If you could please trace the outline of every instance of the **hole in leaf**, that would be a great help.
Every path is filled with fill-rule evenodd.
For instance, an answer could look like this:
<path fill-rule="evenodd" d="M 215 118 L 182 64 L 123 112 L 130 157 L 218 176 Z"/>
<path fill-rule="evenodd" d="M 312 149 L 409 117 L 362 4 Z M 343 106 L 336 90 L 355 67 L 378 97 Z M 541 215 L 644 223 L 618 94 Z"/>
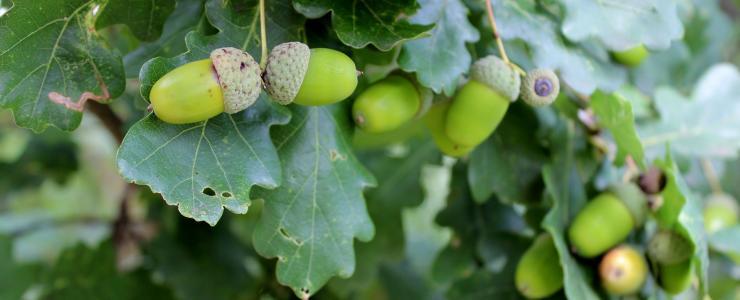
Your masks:
<path fill-rule="evenodd" d="M 212 188 L 208 187 L 207 187 L 203 189 L 202 193 L 209 196 L 215 196 L 216 194 L 216 193 Z"/>
<path fill-rule="evenodd" d="M 233 195 L 229 192 L 223 192 L 222 195 L 222 197 L 227 198 L 233 197 L 231 196 Z"/>

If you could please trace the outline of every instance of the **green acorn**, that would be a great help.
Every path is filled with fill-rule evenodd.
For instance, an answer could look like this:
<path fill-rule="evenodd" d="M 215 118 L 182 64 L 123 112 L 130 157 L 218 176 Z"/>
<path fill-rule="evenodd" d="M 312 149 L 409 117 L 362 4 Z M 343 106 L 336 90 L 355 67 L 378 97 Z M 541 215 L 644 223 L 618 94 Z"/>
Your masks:
<path fill-rule="evenodd" d="M 655 233 L 648 243 L 648 254 L 652 260 L 659 264 L 668 265 L 677 264 L 686 260 L 693 256 L 695 249 L 694 244 L 682 235 L 672 230 L 660 230 Z"/>
<path fill-rule="evenodd" d="M 635 227 L 641 226 L 645 219 L 647 208 L 647 202 L 644 196 L 634 184 L 622 184 L 613 187 L 607 192 L 601 194 L 587 203 L 584 207 L 575 217 L 568 230 L 568 236 L 574 252 L 583 257 L 590 258 L 596 257 L 624 240 Z"/>
<path fill-rule="evenodd" d="M 635 67 L 642 63 L 643 60 L 647 57 L 649 53 L 643 44 L 634 47 L 626 50 L 614 52 L 613 51 L 612 55 L 616 61 L 626 66 L 631 67 Z"/>
<path fill-rule="evenodd" d="M 372 133 L 378 133 L 387 132 L 398 128 L 415 117 L 421 108 L 422 101 L 421 94 L 411 81 L 401 76 L 396 75 L 392 75 L 372 85 L 358 96 L 353 104 L 352 111 L 355 124 L 364 131 Z"/>
<path fill-rule="evenodd" d="M 357 85 L 357 73 L 354 62 L 344 54 L 335 50 L 324 48 L 309 49 L 307 45 L 297 42 L 287 42 L 274 47 L 270 52 L 264 74 L 266 90 L 273 100 L 284 105 L 294 102 L 303 105 L 322 105 L 334 103 L 345 99 L 353 93 Z"/>
<path fill-rule="evenodd" d="M 611 295 L 628 295 L 636 293 L 643 285 L 647 277 L 648 268 L 645 260 L 642 254 L 631 246 L 626 245 L 622 245 L 608 251 L 599 264 L 599 273 L 602 285 Z"/>
<path fill-rule="evenodd" d="M 481 143 L 492 134 L 503 118 L 508 108 L 510 102 L 516 100 L 519 94 L 520 82 L 520 76 L 512 67 L 497 57 L 492 55 L 476 61 L 472 67 L 470 80 L 460 89 L 454 98 L 447 115 L 445 130 L 448 138 L 456 144 L 468 147 L 474 147 Z"/>
<path fill-rule="evenodd" d="M 515 276 L 515 283 L 518 290 L 521 294 L 530 299 L 539 299 L 547 297 L 555 293 L 563 287 L 563 271 L 560 262 L 559 256 L 553 240 L 549 234 L 542 234 L 536 238 L 534 242 L 523 255 L 517 265 Z"/>
<path fill-rule="evenodd" d="M 560 90 L 558 77 L 551 69 L 536 69 L 528 72 L 523 81 L 521 87 L 521 92 L 520 94 L 523 101 L 533 107 L 539 107 L 549 105 L 556 100 Z"/>
<path fill-rule="evenodd" d="M 157 81 L 152 88 L 149 96 L 154 114 L 165 123 L 180 124 L 192 123 L 206 120 L 224 112 L 232 114 L 243 110 L 252 105 L 260 95 L 262 83 L 259 66 L 249 54 L 235 48 L 219 48 L 211 52 L 210 58 L 192 62 L 182 65 L 166 74 Z"/>
<path fill-rule="evenodd" d="M 705 229 L 707 233 L 711 234 L 720 230 L 734 225 L 738 223 L 738 216 L 739 210 L 737 201 L 731 196 L 727 194 L 712 194 L 707 198 L 705 207 L 703 212 Z"/>
<path fill-rule="evenodd" d="M 447 135 L 445 130 L 446 126 L 447 116 L 451 103 L 450 101 L 443 101 L 434 104 L 425 115 L 423 119 L 425 126 L 430 130 L 433 139 L 440 151 L 447 155 L 454 157 L 462 157 L 472 151 L 473 147 L 469 147 L 458 144 L 451 140 Z"/>
<path fill-rule="evenodd" d="M 663 290 L 669 294 L 674 295 L 681 293 L 690 287 L 694 271 L 694 263 L 693 259 L 688 259 L 680 263 L 672 265 L 659 265 L 658 270 L 658 281 Z"/>

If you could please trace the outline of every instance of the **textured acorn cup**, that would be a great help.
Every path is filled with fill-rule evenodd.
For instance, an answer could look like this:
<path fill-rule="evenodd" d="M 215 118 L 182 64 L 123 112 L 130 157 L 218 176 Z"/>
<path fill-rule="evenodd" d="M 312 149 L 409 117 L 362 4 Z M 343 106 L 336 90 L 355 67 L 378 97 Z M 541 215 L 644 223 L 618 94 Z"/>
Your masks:
<path fill-rule="evenodd" d="M 653 262 L 663 265 L 674 265 L 682 262 L 690 258 L 694 254 L 695 248 L 693 243 L 692 243 L 682 235 L 671 230 L 660 230 L 655 233 L 648 243 L 648 254 Z"/>
<path fill-rule="evenodd" d="M 521 294 L 530 299 L 538 299 L 547 297 L 553 294 L 562 288 L 563 284 L 563 273 L 558 254 L 553 241 L 549 234 L 541 234 L 534 242 L 523 255 L 517 265 L 515 276 L 516 287 Z"/>
<path fill-rule="evenodd" d="M 521 81 L 519 74 L 509 65 L 495 55 L 490 55 L 476 61 L 471 67 L 470 78 L 484 84 L 493 90 L 509 99 L 512 103 L 519 97 Z"/>
<path fill-rule="evenodd" d="M 734 225 L 738 223 L 738 216 L 739 210 L 737 201 L 731 196 L 727 194 L 712 194 L 707 198 L 705 207 L 703 212 L 705 229 L 707 233 L 711 234 L 720 230 Z"/>
<path fill-rule="evenodd" d="M 322 105 L 334 103 L 343 100 L 352 94 L 357 85 L 357 73 L 354 62 L 344 54 L 335 50 L 323 48 L 310 49 L 307 45 L 297 42 L 287 42 L 274 47 L 271 51 L 264 72 L 265 85 L 268 93 L 273 100 L 284 105 L 294 102 L 303 105 Z"/>
<path fill-rule="evenodd" d="M 615 295 L 628 295 L 636 293 L 643 285 L 647 277 L 648 267 L 643 255 L 638 251 L 631 247 L 626 245 L 622 245 L 610 250 L 602 259 L 599 265 L 599 273 L 602 285 L 608 293 Z"/>
<path fill-rule="evenodd" d="M 232 114 L 243 110 L 252 105 L 258 99 L 261 89 L 260 68 L 253 58 L 248 54 L 236 48 L 219 48 L 211 52 L 210 59 L 195 61 L 181 66 L 166 74 L 155 83 L 150 93 L 150 99 L 155 115 L 164 122 L 175 124 L 186 124 L 206 120 L 224 112 Z"/>
<path fill-rule="evenodd" d="M 523 101 L 533 107 L 539 107 L 549 105 L 556 99 L 560 91 L 559 80 L 556 74 L 551 69 L 536 69 L 528 72 L 523 81 L 521 87 L 521 92 L 520 94 Z"/>
<path fill-rule="evenodd" d="M 632 229 L 640 224 L 639 216 L 634 216 L 628 205 L 613 192 L 605 192 L 588 202 L 576 216 L 568 229 L 568 235 L 571 245 L 573 251 L 582 257 L 591 258 L 596 257 L 624 240 L 628 236 Z"/>
<path fill-rule="evenodd" d="M 405 123 L 413 118 L 421 108 L 421 101 L 419 92 L 412 82 L 405 78 L 397 75 L 392 75 L 372 85 L 358 96 L 353 104 L 352 111 L 353 117 L 357 126 L 366 132 L 375 133 L 387 132 L 398 128 Z"/>

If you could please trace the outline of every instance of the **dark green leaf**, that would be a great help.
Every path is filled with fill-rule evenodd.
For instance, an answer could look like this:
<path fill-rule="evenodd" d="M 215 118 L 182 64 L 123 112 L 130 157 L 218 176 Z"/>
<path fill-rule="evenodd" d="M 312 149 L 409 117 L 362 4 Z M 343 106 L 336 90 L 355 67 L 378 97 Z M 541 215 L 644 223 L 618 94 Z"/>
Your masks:
<path fill-rule="evenodd" d="M 540 199 L 542 183 L 540 176 L 545 157 L 544 152 L 533 134 L 533 129 L 537 127 L 537 117 L 521 103 L 512 105 L 502 122 L 491 137 L 475 149 L 471 156 L 467 175 L 470 183 L 470 187 L 474 200 L 479 203 L 485 202 L 494 194 L 502 201 L 506 203 L 524 203 L 536 201 Z"/>
<path fill-rule="evenodd" d="M 161 122 L 153 114 L 139 122 L 130 129 L 118 153 L 118 166 L 123 177 L 135 183 L 148 186 L 156 193 L 160 193 L 168 204 L 177 205 L 181 215 L 214 225 L 218 222 L 225 208 L 235 213 L 245 214 L 250 204 L 250 189 L 254 185 L 270 188 L 278 187 L 281 179 L 280 164 L 275 148 L 269 138 L 269 127 L 276 124 L 286 124 L 288 115 L 264 96 L 257 104 L 242 112 L 233 115 L 225 114 L 200 123 L 175 126 Z"/>
<path fill-rule="evenodd" d="M 645 168 L 645 161 L 643 149 L 635 128 L 635 121 L 630 103 L 619 96 L 614 94 L 609 95 L 597 90 L 591 97 L 590 105 L 597 117 L 599 124 L 607 128 L 611 133 L 617 145 L 617 151 L 615 163 L 619 166 L 623 165 L 627 156 L 630 155 L 639 167 Z"/>
<path fill-rule="evenodd" d="M 127 54 L 123 59 L 126 71 L 127 77 L 137 77 L 142 66 L 145 62 L 153 57 L 171 57 L 186 51 L 185 37 L 188 32 L 194 29 L 201 19 L 203 12 L 203 0 L 179 0 L 174 12 L 165 21 L 161 36 L 154 41 L 141 43 L 138 48 Z"/>
<path fill-rule="evenodd" d="M 96 24 L 96 28 L 103 28 L 115 24 L 126 24 L 138 39 L 146 41 L 151 41 L 157 39 L 162 33 L 162 28 L 165 21 L 175 8 L 175 0 L 161 0 L 157 1 L 143 0 L 109 0 L 105 5 L 100 7 L 102 10 L 97 17 Z"/>
<path fill-rule="evenodd" d="M 256 251 L 267 258 L 278 257 L 276 274 L 280 282 L 292 288 L 297 296 L 304 298 L 315 293 L 333 276 L 348 277 L 355 271 L 355 259 L 353 247 L 354 238 L 367 242 L 374 236 L 374 226 L 368 214 L 362 192 L 364 188 L 375 185 L 375 179 L 356 159 L 349 143 L 349 127 L 348 112 L 339 105 L 315 107 L 291 106 L 293 116 L 290 124 L 276 129 L 273 136 L 281 161 L 284 176 L 282 185 L 274 190 L 258 190 L 257 196 L 265 200 L 261 218 L 255 229 L 253 240 Z"/>
<path fill-rule="evenodd" d="M 415 0 L 377 1 L 362 0 L 358 1 L 332 0 L 293 0 L 294 6 L 299 12 L 309 18 L 318 18 L 331 11 L 333 27 L 339 39 L 345 44 L 354 48 L 363 48 L 369 44 L 372 44 L 381 50 L 386 51 L 404 41 L 418 38 L 434 26 L 432 25 L 417 25 L 411 24 L 402 17 L 412 15 L 419 8 Z"/>
<path fill-rule="evenodd" d="M 20 0 L 4 15 L 0 16 L 0 77 L 2 81 L 0 88 L 0 108 L 12 109 L 17 125 L 39 132 L 51 125 L 67 131 L 73 130 L 79 125 L 82 114 L 50 101 L 50 93 L 57 93 L 55 97 L 68 97 L 75 102 L 84 92 L 92 92 L 103 97 L 106 91 L 114 98 L 122 93 L 125 85 L 123 66 L 119 55 L 106 49 L 96 35 L 89 33 L 91 13 L 95 2 L 84 0 L 59 1 L 55 0 Z"/>
<path fill-rule="evenodd" d="M 431 89 L 436 93 L 444 93 L 451 96 L 457 87 L 457 83 L 461 75 L 469 69 L 471 62 L 471 57 L 466 47 L 466 43 L 476 42 L 479 38 L 478 30 L 467 20 L 468 10 L 459 0 L 438 1 L 434 0 L 420 0 L 421 8 L 410 20 L 413 24 L 434 25 L 430 36 L 409 41 L 403 44 L 403 50 L 399 56 L 399 66 L 407 72 L 415 72 L 420 84 Z"/>
<path fill-rule="evenodd" d="M 565 294 L 572 299 L 599 299 L 592 287 L 591 282 L 591 274 L 587 273 L 587 270 L 578 264 L 570 253 L 568 245 L 565 239 L 567 227 L 569 223 L 586 203 L 586 195 L 583 187 L 584 183 L 576 168 L 576 164 L 574 140 L 574 123 L 569 120 L 560 122 L 552 138 L 554 145 L 552 162 L 546 165 L 542 171 L 547 190 L 553 201 L 553 206 L 542 223 L 543 228 L 552 235 L 560 258 L 560 263 L 563 268 Z"/>
<path fill-rule="evenodd" d="M 484 270 L 480 270 L 468 278 L 457 282 L 449 289 L 446 295 L 449 299 L 471 300 L 498 299 L 504 300 L 515 299 L 524 299 L 520 295 L 512 281 L 513 274 L 509 273 L 501 273 L 495 274 Z"/>
<path fill-rule="evenodd" d="M 21 299 L 24 293 L 35 281 L 38 275 L 38 267 L 31 265 L 22 265 L 14 262 L 12 250 L 12 244 L 10 238 L 0 235 L 0 273 L 4 275 L 2 280 L 0 280 L 0 299 Z"/>

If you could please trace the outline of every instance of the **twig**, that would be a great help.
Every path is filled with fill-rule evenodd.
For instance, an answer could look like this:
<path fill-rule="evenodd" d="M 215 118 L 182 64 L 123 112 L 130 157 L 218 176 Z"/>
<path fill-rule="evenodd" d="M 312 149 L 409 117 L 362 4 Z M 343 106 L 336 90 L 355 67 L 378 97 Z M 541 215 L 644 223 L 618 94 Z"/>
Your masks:
<path fill-rule="evenodd" d="M 267 44 L 265 18 L 265 0 L 259 0 L 260 22 L 261 47 L 260 69 L 264 70 L 267 62 L 268 53 Z"/>
<path fill-rule="evenodd" d="M 499 52 L 503 60 L 508 64 L 510 61 L 507 55 L 502 41 L 498 33 L 498 31 L 493 10 L 493 7 L 490 0 L 486 0 L 487 11 L 488 15 L 488 20 L 492 28 L 493 35 L 496 41 Z"/>
<path fill-rule="evenodd" d="M 112 110 L 109 105 L 96 102 L 89 102 L 88 106 L 90 111 L 97 116 L 97 118 L 101 121 L 108 131 L 115 139 L 119 145 L 122 143 L 124 136 L 123 122 Z"/>
<path fill-rule="evenodd" d="M 715 171 L 714 168 L 709 160 L 702 158 L 701 161 L 702 168 L 705 176 L 714 194 L 722 194 L 723 192 L 722 188 Z"/>

